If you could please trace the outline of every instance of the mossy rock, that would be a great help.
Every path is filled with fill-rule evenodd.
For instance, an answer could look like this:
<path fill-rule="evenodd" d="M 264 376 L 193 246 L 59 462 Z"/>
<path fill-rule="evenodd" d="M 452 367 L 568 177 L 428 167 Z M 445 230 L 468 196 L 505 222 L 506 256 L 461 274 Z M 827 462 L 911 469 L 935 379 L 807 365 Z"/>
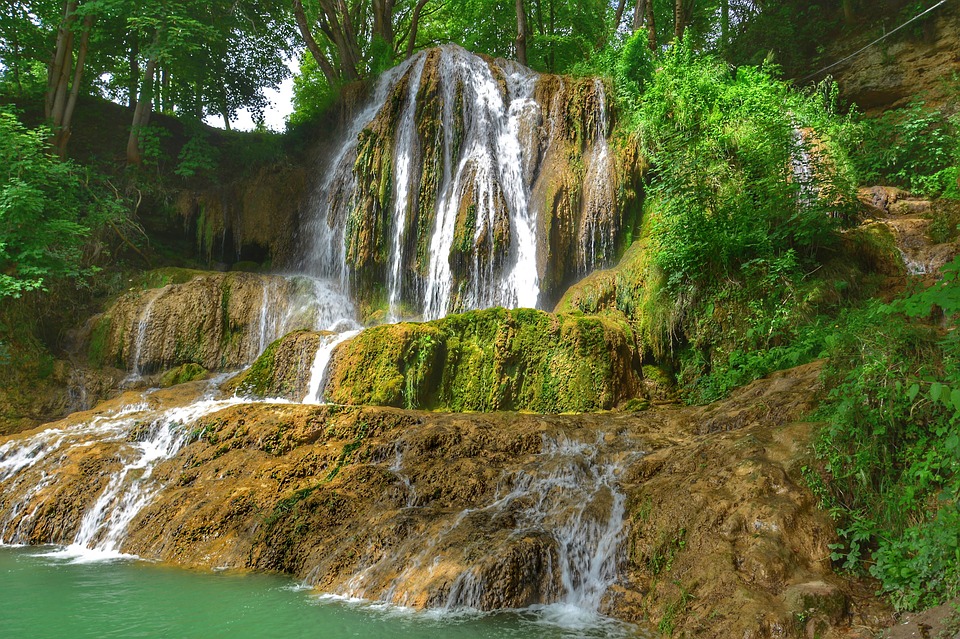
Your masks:
<path fill-rule="evenodd" d="M 161 376 L 159 385 L 164 388 L 180 384 L 203 379 L 209 376 L 209 372 L 199 364 L 193 363 L 187 363 L 167 371 Z"/>
<path fill-rule="evenodd" d="M 454 315 L 427 323 L 401 323 L 370 328 L 337 349 L 332 360 L 326 394 L 332 402 L 344 404 L 367 404 L 455 411 L 530 410 L 543 413 L 595 411 L 612 408 L 642 392 L 634 335 L 627 324 L 607 317 L 547 313 L 531 309 L 508 310 L 497 308 Z"/>
<path fill-rule="evenodd" d="M 306 393 L 313 361 L 322 336 L 329 333 L 305 331 L 295 331 L 271 343 L 249 368 L 228 383 L 227 390 L 232 390 L 242 395 L 258 398 L 277 397 L 295 400 L 302 400 Z"/>
<path fill-rule="evenodd" d="M 133 282 L 133 288 L 138 289 L 146 289 L 161 288 L 170 284 L 182 284 L 190 281 L 199 276 L 206 274 L 207 271 L 183 268 L 171 267 L 165 267 L 145 272 Z"/>

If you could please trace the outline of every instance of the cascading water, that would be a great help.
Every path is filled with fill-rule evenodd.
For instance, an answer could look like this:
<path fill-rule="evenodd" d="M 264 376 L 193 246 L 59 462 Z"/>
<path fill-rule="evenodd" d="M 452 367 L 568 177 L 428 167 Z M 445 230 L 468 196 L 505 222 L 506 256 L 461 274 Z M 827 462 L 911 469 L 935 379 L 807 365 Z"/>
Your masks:
<path fill-rule="evenodd" d="M 302 403 L 309 404 L 318 404 L 323 403 L 323 389 L 325 385 L 327 369 L 334 350 L 340 344 L 358 334 L 360 330 L 350 330 L 322 336 L 311 369 L 307 393 Z"/>
<path fill-rule="evenodd" d="M 78 553 L 93 551 L 102 555 L 118 555 L 130 523 L 163 487 L 150 479 L 157 464 L 175 455 L 187 441 L 191 422 L 228 406 L 248 401 L 241 398 L 213 399 L 212 392 L 225 378 L 221 376 L 211 381 L 208 390 L 197 399 L 183 406 L 156 408 L 149 392 L 141 402 L 131 403 L 71 426 L 43 430 L 22 442 L 12 441 L 0 446 L 0 503 L 16 503 L 0 524 L 0 544 L 23 544 L 29 542 L 35 516 L 43 506 L 51 486 L 64 478 L 61 462 L 74 452 L 93 445 L 116 448 L 113 459 L 120 467 L 106 475 L 106 484 L 95 501 L 84 513 L 74 535 L 57 540 Z"/>
<path fill-rule="evenodd" d="M 483 59 L 451 44 L 417 55 L 381 76 L 366 107 L 350 122 L 345 137 L 324 168 L 304 230 L 299 268 L 306 273 L 338 280 L 367 306 L 374 305 L 391 321 L 407 318 L 437 319 L 451 312 L 496 306 L 533 308 L 543 301 L 542 272 L 548 268 L 540 251 L 568 232 L 580 238 L 571 246 L 583 271 L 603 265 L 614 256 L 614 237 L 619 224 L 612 157 L 606 139 L 610 128 L 602 82 L 582 83 L 590 97 L 573 117 L 567 99 L 558 101 L 538 93 L 544 77 L 512 61 Z M 566 245 L 551 259 L 570 260 Z M 580 117 L 590 129 L 578 134 Z"/>
<path fill-rule="evenodd" d="M 440 607 L 448 611 L 467 608 L 484 610 L 501 606 L 504 587 L 497 579 L 508 570 L 497 564 L 498 558 L 471 546 L 477 543 L 498 548 L 506 554 L 511 545 L 533 538 L 539 540 L 536 551 L 519 553 L 529 564 L 521 568 L 536 603 L 558 606 L 557 615 L 590 617 L 600 610 L 603 596 L 616 579 L 624 528 L 625 495 L 618 487 L 618 474 L 629 458 L 602 451 L 602 441 L 584 442 L 561 436 L 544 436 L 542 452 L 520 469 L 501 476 L 497 493 L 488 505 L 463 510 L 424 541 L 411 556 L 403 555 L 408 549 L 401 544 L 394 554 L 372 549 L 369 562 L 351 580 L 340 594 L 408 606 L 440 566 L 458 565 Z M 401 482 L 406 510 L 418 510 L 417 483 L 404 472 L 404 443 L 398 440 L 389 469 Z M 486 531 L 481 542 L 472 531 Z M 513 522 L 504 532 L 504 522 Z M 500 536 L 488 537 L 496 529 Z"/>
<path fill-rule="evenodd" d="M 162 296 L 165 289 L 158 289 L 155 293 L 151 295 L 149 300 L 143 309 L 138 319 L 136 335 L 133 348 L 132 360 L 130 364 L 130 373 L 129 380 L 138 380 L 142 377 L 140 367 L 143 347 L 146 337 L 147 330 L 151 316 L 151 312 L 156 301 Z"/>
<path fill-rule="evenodd" d="M 591 159 L 587 175 L 584 181 L 585 201 L 583 222 L 586 228 L 581 231 L 581 269 L 584 274 L 588 273 L 599 264 L 603 264 L 612 257 L 615 239 L 612 226 L 603 223 L 614 215 L 612 208 L 615 202 L 614 182 L 612 176 L 613 160 L 607 139 L 609 131 L 605 90 L 602 80 L 595 79 L 595 94 L 598 102 L 596 124 L 593 133 Z"/>
<path fill-rule="evenodd" d="M 412 166 L 414 157 L 418 156 L 418 140 L 416 134 L 416 101 L 426 57 L 421 56 L 412 69 L 408 83 L 409 89 L 401 112 L 394 155 L 396 162 L 394 185 L 394 193 L 393 242 L 388 283 L 388 318 L 395 322 L 401 317 L 400 308 L 403 280 L 404 244 L 403 239 L 407 216 L 407 211 L 411 204 L 410 197 L 413 186 Z"/>

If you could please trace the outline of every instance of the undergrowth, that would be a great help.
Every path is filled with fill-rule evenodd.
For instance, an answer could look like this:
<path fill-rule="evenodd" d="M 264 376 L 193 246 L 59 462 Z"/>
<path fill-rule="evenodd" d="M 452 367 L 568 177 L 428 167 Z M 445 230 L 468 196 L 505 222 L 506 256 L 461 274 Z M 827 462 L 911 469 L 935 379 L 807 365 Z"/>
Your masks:
<path fill-rule="evenodd" d="M 806 469 L 807 479 L 837 522 L 841 541 L 833 547 L 832 557 L 843 570 L 872 573 L 898 610 L 911 610 L 933 605 L 960 594 L 960 474 L 960 341 L 955 331 L 955 314 L 960 308 L 960 288 L 957 284 L 960 257 L 947 267 L 943 282 L 885 305 L 877 301 L 842 315 L 826 343 L 829 361 L 824 380 L 828 392 L 815 418 L 825 423 L 814 445 L 816 463 Z M 943 312 L 937 322 L 928 321 Z"/>

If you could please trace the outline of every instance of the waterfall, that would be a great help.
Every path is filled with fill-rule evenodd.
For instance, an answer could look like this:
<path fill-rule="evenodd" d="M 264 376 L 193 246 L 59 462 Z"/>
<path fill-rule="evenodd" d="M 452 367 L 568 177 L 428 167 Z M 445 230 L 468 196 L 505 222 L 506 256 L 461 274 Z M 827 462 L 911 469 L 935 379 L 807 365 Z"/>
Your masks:
<path fill-rule="evenodd" d="M 241 398 L 213 399 L 210 394 L 224 380 L 223 376 L 210 381 L 207 392 L 188 404 L 169 408 L 156 408 L 149 392 L 141 400 L 68 426 L 43 430 L 23 440 L 13 440 L 0 446 L 0 503 L 9 504 L 5 518 L 0 523 L 0 544 L 28 544 L 38 514 L 58 484 L 68 476 L 69 470 L 60 464 L 71 454 L 94 445 L 117 449 L 109 459 L 120 467 L 102 476 L 105 484 L 93 504 L 86 509 L 73 536 L 57 540 L 70 546 L 70 553 L 83 554 L 89 551 L 102 556 L 114 556 L 119 554 L 129 526 L 139 512 L 153 500 L 164 485 L 152 480 L 153 471 L 158 464 L 178 453 L 189 438 L 189 426 L 198 419 L 226 407 L 248 401 Z M 77 483 L 84 479 L 71 478 Z"/>
<path fill-rule="evenodd" d="M 309 404 L 319 404 L 323 402 L 323 390 L 326 379 L 328 366 L 334 350 L 338 345 L 358 334 L 360 330 L 349 330 L 344 332 L 325 335 L 321 337 L 315 358 L 311 369 L 307 393 L 302 403 Z"/>
<path fill-rule="evenodd" d="M 541 452 L 517 470 L 505 472 L 493 499 L 487 504 L 447 515 L 448 521 L 426 536 L 383 553 L 375 550 L 341 592 L 342 596 L 379 600 L 406 606 L 417 599 L 425 583 L 438 577 L 436 571 L 456 566 L 446 589 L 446 598 L 437 603 L 445 610 L 503 608 L 503 601 L 513 601 L 497 577 L 515 570 L 526 577 L 524 586 L 532 589 L 531 597 L 541 604 L 557 606 L 556 612 L 569 618 L 580 616 L 589 618 L 599 613 L 605 591 L 616 581 L 624 530 L 626 497 L 618 486 L 618 474 L 627 460 L 601 450 L 602 437 L 591 443 L 545 434 Z M 403 472 L 404 443 L 398 440 L 388 470 L 396 477 L 404 496 L 405 510 L 419 511 L 416 481 Z M 541 540 L 536 552 L 519 551 L 526 563 L 521 569 L 507 568 L 497 563 L 510 555 L 511 546 L 526 539 Z M 428 510 L 424 515 L 427 520 L 437 515 Z M 491 546 L 499 549 L 499 555 L 489 553 Z"/>
<path fill-rule="evenodd" d="M 316 214 L 306 219 L 303 230 L 303 247 L 298 266 L 299 272 L 323 278 L 330 278 L 340 283 L 342 290 L 349 291 L 347 276 L 349 272 L 346 260 L 344 234 L 350 210 L 354 204 L 353 193 L 356 183 L 353 171 L 360 133 L 369 125 L 384 105 L 394 84 L 417 58 L 415 57 L 385 72 L 378 81 L 364 109 L 353 118 L 341 143 L 324 166 L 321 179 L 312 197 L 312 208 Z"/>
<path fill-rule="evenodd" d="M 392 321 L 397 321 L 401 315 L 400 311 L 401 291 L 403 283 L 404 233 L 407 217 L 407 210 L 411 207 L 410 195 L 416 185 L 411 183 L 414 179 L 412 172 L 412 163 L 418 152 L 415 120 L 418 92 L 426 57 L 422 56 L 417 61 L 408 81 L 408 92 L 401 112 L 396 144 L 394 151 L 396 165 L 393 183 L 394 191 L 394 217 L 392 222 L 394 227 L 391 261 L 388 283 L 388 318 Z"/>
<path fill-rule="evenodd" d="M 484 59 L 452 44 L 420 53 L 382 75 L 363 109 L 350 121 L 343 138 L 321 170 L 303 231 L 299 267 L 304 273 L 336 280 L 371 312 L 392 321 L 410 318 L 430 320 L 455 312 L 488 307 L 536 307 L 544 296 L 542 273 L 547 269 L 543 247 L 551 260 L 571 260 L 581 271 L 601 266 L 614 257 L 618 219 L 613 158 L 606 138 L 611 129 L 603 84 L 600 80 L 544 81 L 544 77 L 512 61 Z M 540 87 L 556 85 L 565 96 L 570 86 L 569 99 L 557 100 Z M 571 99 L 585 94 L 585 104 L 571 105 Z M 577 236 L 571 247 L 563 234 Z M 561 267 L 561 278 L 571 276 Z"/>
<path fill-rule="evenodd" d="M 130 367 L 131 373 L 127 380 L 139 380 L 141 377 L 141 360 L 143 347 L 145 340 L 151 314 L 154 304 L 162 295 L 166 289 L 158 289 L 150 297 L 139 316 L 137 326 Z"/>
<path fill-rule="evenodd" d="M 587 274 L 604 263 L 613 256 L 614 242 L 613 226 L 608 222 L 615 214 L 613 209 L 615 201 L 614 184 L 612 173 L 613 160 L 607 139 L 609 128 L 604 84 L 601 80 L 595 79 L 595 94 L 597 98 L 597 119 L 594 127 L 589 167 L 584 184 L 585 195 L 584 218 L 584 227 L 581 231 L 581 266 L 583 274 Z"/>

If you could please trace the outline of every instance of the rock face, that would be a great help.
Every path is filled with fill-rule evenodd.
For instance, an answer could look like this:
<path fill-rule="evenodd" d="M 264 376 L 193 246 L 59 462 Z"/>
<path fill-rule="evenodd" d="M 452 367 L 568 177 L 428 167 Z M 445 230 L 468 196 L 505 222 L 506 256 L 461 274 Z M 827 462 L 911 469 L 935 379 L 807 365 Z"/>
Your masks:
<path fill-rule="evenodd" d="M 529 410 L 546 413 L 609 409 L 641 393 L 640 368 L 633 336 L 627 324 L 606 318 L 550 314 L 530 309 L 473 311 L 422 324 L 404 323 L 370 328 L 337 348 L 331 361 L 325 397 L 335 403 L 355 405 L 365 404 L 458 411 Z"/>
<path fill-rule="evenodd" d="M 819 367 L 807 366 L 758 381 L 721 403 L 702 408 L 660 408 L 634 414 L 543 416 L 524 414 L 437 414 L 385 408 L 199 401 L 204 388 L 197 382 L 145 395 L 132 394 L 37 432 L 0 440 L 0 534 L 5 542 L 68 543 L 75 541 L 192 566 L 243 567 L 286 571 L 325 591 L 420 607 L 467 606 L 489 609 L 562 601 L 629 620 L 646 620 L 662 632 L 697 637 L 805 637 L 809 627 L 825 638 L 852 624 L 870 623 L 849 584 L 831 574 L 827 544 L 834 540 L 832 527 L 799 477 L 811 426 L 793 421 L 813 406 Z M 165 443 L 166 456 L 151 454 Z"/>
<path fill-rule="evenodd" d="M 184 224 L 195 229 L 197 247 L 201 258 L 209 262 L 217 261 L 231 263 L 242 260 L 250 260 L 261 263 L 267 261 L 275 265 L 287 265 L 295 261 L 295 237 L 302 206 L 307 199 L 308 183 L 306 169 L 286 166 L 271 166 L 260 170 L 251 178 L 216 189 L 181 192 L 175 203 L 177 213 L 183 218 Z"/>
<path fill-rule="evenodd" d="M 306 221 L 300 269 L 313 275 L 351 280 L 362 318 L 435 318 L 472 308 L 549 305 L 572 280 L 616 257 L 623 228 L 632 228 L 639 213 L 635 162 L 619 163 L 619 154 L 608 139 L 614 124 L 606 88 L 600 80 L 539 75 L 511 61 L 487 59 L 448 45 L 421 53 L 383 75 L 366 108 L 356 115 L 340 148 L 330 157 L 314 196 L 313 213 Z"/>
<path fill-rule="evenodd" d="M 273 340 L 296 328 L 322 329 L 352 314 L 352 306 L 347 298 L 323 283 L 307 278 L 293 278 L 237 272 L 213 273 L 181 271 L 149 273 L 144 281 L 158 286 L 125 294 L 103 313 L 92 320 L 88 340 L 89 359 L 94 366 L 111 366 L 130 371 L 134 376 L 153 373 L 188 363 L 198 364 L 210 371 L 235 369 L 252 362 Z"/>
<path fill-rule="evenodd" d="M 946 264 L 952 261 L 960 252 L 957 234 L 957 226 L 960 221 L 960 202 L 948 199 L 931 200 L 915 197 L 894 187 L 869 187 L 860 190 L 859 199 L 875 219 L 874 224 L 887 228 L 891 233 L 907 274 L 921 276 L 930 283 L 938 279 L 940 270 Z"/>
<path fill-rule="evenodd" d="M 953 99 L 948 92 L 949 77 L 960 69 L 960 10 L 954 2 L 948 2 L 918 24 L 916 28 L 908 28 L 877 45 L 873 46 L 846 63 L 831 71 L 840 85 L 844 97 L 855 102 L 866 111 L 906 106 L 909 101 L 921 97 L 933 104 L 942 104 Z M 833 48 L 828 57 L 831 60 L 841 60 L 883 34 L 878 30 L 865 34 L 860 40 L 848 40 Z"/>

